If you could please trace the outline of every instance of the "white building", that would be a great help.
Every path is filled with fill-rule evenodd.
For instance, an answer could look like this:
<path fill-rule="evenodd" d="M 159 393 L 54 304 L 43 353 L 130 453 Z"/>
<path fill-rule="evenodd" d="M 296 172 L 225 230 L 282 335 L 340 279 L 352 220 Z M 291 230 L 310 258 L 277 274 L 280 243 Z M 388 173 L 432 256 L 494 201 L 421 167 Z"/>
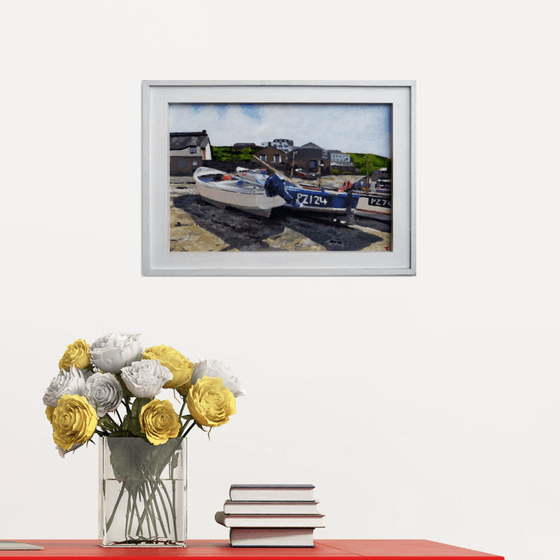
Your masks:
<path fill-rule="evenodd" d="M 331 164 L 338 165 L 351 165 L 352 163 L 350 155 L 343 153 L 338 150 L 330 150 L 329 152 Z"/>
<path fill-rule="evenodd" d="M 267 143 L 263 143 L 263 146 L 271 145 L 276 148 L 286 153 L 292 151 L 294 145 L 293 140 L 277 138 L 272 141 L 273 142 Z"/>

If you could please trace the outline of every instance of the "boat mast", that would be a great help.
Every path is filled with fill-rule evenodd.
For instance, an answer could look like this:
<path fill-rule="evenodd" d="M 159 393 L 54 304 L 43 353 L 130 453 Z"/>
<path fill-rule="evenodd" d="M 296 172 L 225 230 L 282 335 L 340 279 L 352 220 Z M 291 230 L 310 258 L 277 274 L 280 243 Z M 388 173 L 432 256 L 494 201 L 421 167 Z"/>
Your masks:
<path fill-rule="evenodd" d="M 289 178 L 284 174 L 278 170 L 277 170 L 271 165 L 265 161 L 258 159 L 253 153 L 253 158 L 261 164 L 263 164 L 267 167 L 272 171 L 280 176 L 285 179 L 289 181 Z"/>
<path fill-rule="evenodd" d="M 290 180 L 294 179 L 293 178 L 294 169 L 295 165 L 295 155 L 293 151 L 292 151 L 290 155 L 291 155 L 291 165 L 290 176 Z"/>

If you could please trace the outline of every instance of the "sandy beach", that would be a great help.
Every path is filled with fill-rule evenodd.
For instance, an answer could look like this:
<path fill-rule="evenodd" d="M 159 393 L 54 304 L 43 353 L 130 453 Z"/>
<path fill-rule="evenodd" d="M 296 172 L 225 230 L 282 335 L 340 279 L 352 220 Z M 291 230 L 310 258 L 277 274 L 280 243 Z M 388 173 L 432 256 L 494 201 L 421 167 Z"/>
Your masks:
<path fill-rule="evenodd" d="M 304 215 L 282 207 L 274 209 L 273 213 L 268 219 L 230 208 L 220 209 L 202 200 L 197 193 L 192 178 L 173 178 L 170 184 L 170 251 L 390 251 L 392 240 L 389 225 L 380 222 L 357 218 L 355 225 L 349 226 L 333 223 L 331 219 L 312 215 Z M 322 179 L 323 186 L 336 186 L 348 178 L 353 181 L 360 177 L 344 176 Z M 314 181 L 304 181 L 310 185 Z"/>

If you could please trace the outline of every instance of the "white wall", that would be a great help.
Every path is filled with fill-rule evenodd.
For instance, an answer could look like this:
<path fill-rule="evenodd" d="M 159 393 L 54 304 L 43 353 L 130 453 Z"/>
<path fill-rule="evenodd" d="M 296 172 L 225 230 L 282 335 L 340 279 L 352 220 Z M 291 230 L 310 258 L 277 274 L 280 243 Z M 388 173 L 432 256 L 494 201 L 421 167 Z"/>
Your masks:
<path fill-rule="evenodd" d="M 82 336 L 90 341 L 110 330 L 139 330 L 146 344 L 167 343 L 194 357 L 205 354 L 228 362 L 245 382 L 249 393 L 228 425 L 213 432 L 210 443 L 200 431 L 190 439 L 190 538 L 227 538 L 227 531 L 212 520 L 233 482 L 314 482 L 327 525 L 317 538 L 424 538 L 505 555 L 508 560 L 550 560 L 557 552 L 559 516 L 558 244 L 557 215 L 560 202 L 557 160 L 559 122 L 556 19 L 548 1 L 347 1 L 344 21 L 322 15 L 330 11 L 324 3 L 281 2 L 186 2 L 33 0 L 6 5 L 0 28 L 2 118 L 1 123 L 2 355 L 0 538 L 95 538 L 97 529 L 97 451 L 94 446 L 61 460 L 55 452 L 41 399 L 67 344 Z M 142 79 L 417 79 L 418 276 L 414 278 L 141 278 L 140 273 L 140 95 Z M 270 63 L 275 44 L 281 45 L 277 64 Z M 313 53 L 313 65 L 301 60 L 305 51 Z"/>

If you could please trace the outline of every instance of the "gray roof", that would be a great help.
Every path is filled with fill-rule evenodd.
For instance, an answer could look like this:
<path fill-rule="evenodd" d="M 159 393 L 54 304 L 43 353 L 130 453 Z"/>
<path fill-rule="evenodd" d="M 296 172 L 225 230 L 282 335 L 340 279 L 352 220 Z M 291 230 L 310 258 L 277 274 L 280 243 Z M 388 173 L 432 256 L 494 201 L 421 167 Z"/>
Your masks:
<path fill-rule="evenodd" d="M 312 142 L 310 142 L 301 146 L 300 147 L 300 148 L 313 149 L 318 149 L 323 150 L 323 148 Z"/>
<path fill-rule="evenodd" d="M 203 150 L 209 143 L 209 139 L 205 130 L 201 132 L 178 132 L 170 133 L 170 150 L 181 150 L 190 147 L 195 147 L 200 146 Z"/>
<path fill-rule="evenodd" d="M 323 149 L 315 145 L 310 143 L 298 148 L 293 149 L 291 153 L 295 154 L 296 159 L 320 159 L 324 158 L 329 157 Z"/>

